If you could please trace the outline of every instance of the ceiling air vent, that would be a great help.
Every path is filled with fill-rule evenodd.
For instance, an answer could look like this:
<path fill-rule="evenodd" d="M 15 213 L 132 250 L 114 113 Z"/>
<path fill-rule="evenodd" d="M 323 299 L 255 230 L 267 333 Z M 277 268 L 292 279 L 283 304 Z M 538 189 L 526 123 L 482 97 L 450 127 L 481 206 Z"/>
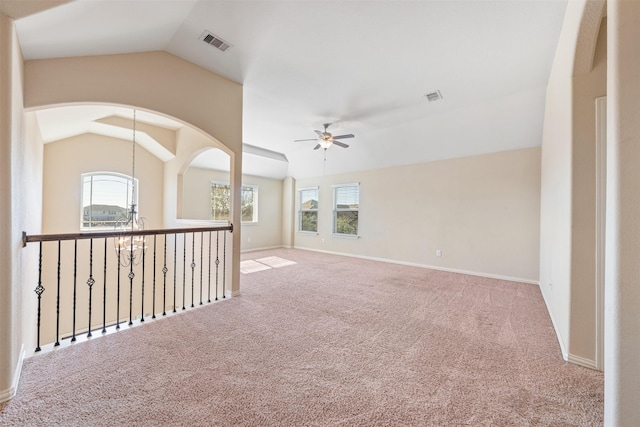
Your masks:
<path fill-rule="evenodd" d="M 219 37 L 213 34 L 208 31 L 204 31 L 199 38 L 201 40 L 215 47 L 221 51 L 225 52 L 233 46 Z"/>
<path fill-rule="evenodd" d="M 437 91 L 425 94 L 424 96 L 428 99 L 429 102 L 431 102 L 439 100 L 443 98 L 440 91 L 439 90 Z"/>

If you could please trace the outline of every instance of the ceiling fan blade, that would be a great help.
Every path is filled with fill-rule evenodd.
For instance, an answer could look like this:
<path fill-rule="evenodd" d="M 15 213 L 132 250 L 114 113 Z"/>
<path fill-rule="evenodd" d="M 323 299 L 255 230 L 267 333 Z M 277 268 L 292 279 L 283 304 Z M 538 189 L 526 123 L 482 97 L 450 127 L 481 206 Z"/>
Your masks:
<path fill-rule="evenodd" d="M 348 148 L 349 146 L 350 145 L 337 141 L 333 141 L 333 145 L 334 144 L 340 147 L 344 148 Z"/>
<path fill-rule="evenodd" d="M 314 130 L 315 134 L 316 132 L 321 139 L 324 135 L 323 132 L 322 132 L 318 130 Z"/>
<path fill-rule="evenodd" d="M 321 146 L 322 145 L 318 144 L 314 147 L 314 150 L 316 150 L 320 148 Z"/>
<path fill-rule="evenodd" d="M 298 142 L 313 141 L 317 141 L 317 138 L 312 138 L 314 139 L 304 139 L 294 140 L 294 142 Z"/>
<path fill-rule="evenodd" d="M 354 135 L 352 134 L 343 134 L 345 135 L 333 136 L 332 139 L 337 139 L 354 138 Z"/>

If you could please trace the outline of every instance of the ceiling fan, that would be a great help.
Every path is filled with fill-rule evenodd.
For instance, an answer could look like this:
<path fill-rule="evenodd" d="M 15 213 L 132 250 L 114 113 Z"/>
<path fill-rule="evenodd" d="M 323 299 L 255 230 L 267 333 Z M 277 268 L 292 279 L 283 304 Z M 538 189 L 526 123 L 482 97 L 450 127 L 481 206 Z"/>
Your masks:
<path fill-rule="evenodd" d="M 313 148 L 316 150 L 322 147 L 325 151 L 327 149 L 332 145 L 336 145 L 343 148 L 348 148 L 349 145 L 337 140 L 341 139 L 352 138 L 355 136 L 352 134 L 346 134 L 342 135 L 334 136 L 326 130 L 332 123 L 324 123 L 324 131 L 314 130 L 318 136 L 318 138 L 310 139 L 306 139 L 296 140 L 293 142 L 316 141 L 319 143 Z"/>

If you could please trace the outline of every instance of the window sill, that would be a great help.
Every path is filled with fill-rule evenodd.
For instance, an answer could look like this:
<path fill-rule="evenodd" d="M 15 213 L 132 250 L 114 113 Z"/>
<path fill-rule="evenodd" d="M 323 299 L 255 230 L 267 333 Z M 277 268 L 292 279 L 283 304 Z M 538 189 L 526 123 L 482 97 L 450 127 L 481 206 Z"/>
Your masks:
<path fill-rule="evenodd" d="M 297 233 L 305 235 L 314 235 L 316 236 L 320 234 L 318 232 L 308 231 L 297 230 Z"/>
<path fill-rule="evenodd" d="M 360 238 L 360 236 L 358 235 L 339 234 L 338 234 L 334 233 L 333 235 L 332 233 L 332 237 L 336 238 L 349 239 L 356 240 Z"/>

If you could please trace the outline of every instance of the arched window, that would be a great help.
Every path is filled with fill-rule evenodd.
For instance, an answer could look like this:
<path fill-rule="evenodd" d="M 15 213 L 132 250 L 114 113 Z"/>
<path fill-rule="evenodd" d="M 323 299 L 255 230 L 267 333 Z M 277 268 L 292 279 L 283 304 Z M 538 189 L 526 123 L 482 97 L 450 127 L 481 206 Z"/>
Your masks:
<path fill-rule="evenodd" d="M 133 180 L 130 176 L 112 172 L 94 172 L 82 174 L 82 205 L 80 230 L 113 230 L 119 220 L 126 219 L 132 203 L 132 193 L 136 195 L 134 202 L 137 206 L 138 179 Z M 137 186 L 133 192 L 132 185 Z"/>

